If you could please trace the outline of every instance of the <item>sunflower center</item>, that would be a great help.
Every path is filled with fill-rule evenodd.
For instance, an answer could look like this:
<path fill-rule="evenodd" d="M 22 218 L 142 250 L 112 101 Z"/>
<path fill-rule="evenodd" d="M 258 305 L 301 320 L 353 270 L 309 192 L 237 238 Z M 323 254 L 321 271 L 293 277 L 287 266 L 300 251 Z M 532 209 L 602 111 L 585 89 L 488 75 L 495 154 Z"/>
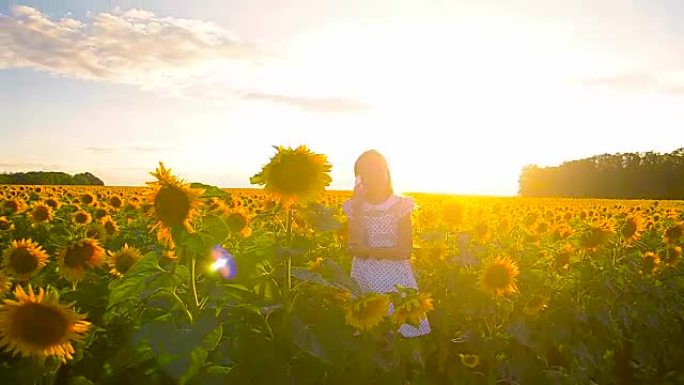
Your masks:
<path fill-rule="evenodd" d="M 71 268 L 86 267 L 86 263 L 90 260 L 91 257 L 94 252 L 93 247 L 89 244 L 84 244 L 80 245 L 74 245 L 69 248 L 66 253 L 64 260 L 65 265 Z"/>
<path fill-rule="evenodd" d="M 247 226 L 247 220 L 245 216 L 239 213 L 233 213 L 227 217 L 226 221 L 228 226 L 231 231 L 238 232 Z"/>
<path fill-rule="evenodd" d="M 488 287 L 495 288 L 503 288 L 507 286 L 511 283 L 511 278 L 510 274 L 508 270 L 505 266 L 499 265 L 494 265 L 489 268 L 486 272 L 484 279 Z"/>
<path fill-rule="evenodd" d="M 0 219 L 0 230 L 7 231 L 5 230 L 9 230 L 10 226 L 11 226 L 9 221 L 3 218 L 4 219 Z"/>
<path fill-rule="evenodd" d="M 19 274 L 27 274 L 33 272 L 38 266 L 38 261 L 36 257 L 26 248 L 22 247 L 23 248 L 18 248 L 11 253 L 9 263 L 13 270 Z"/>
<path fill-rule="evenodd" d="M 110 205 L 115 208 L 120 208 L 122 205 L 122 200 L 118 197 L 115 196 L 110 199 Z"/>
<path fill-rule="evenodd" d="M 18 202 L 11 200 L 12 201 L 6 201 L 3 206 L 11 212 L 15 212 L 18 211 L 19 207 L 19 206 Z"/>
<path fill-rule="evenodd" d="M 155 197 L 154 206 L 158 217 L 161 222 L 168 226 L 181 226 L 188 216 L 191 206 L 190 200 L 187 194 L 181 190 L 172 186 L 163 186 Z"/>
<path fill-rule="evenodd" d="M 39 222 L 43 222 L 48 220 L 49 218 L 49 214 L 48 207 L 46 206 L 37 206 L 32 213 L 32 217 L 35 221 Z"/>
<path fill-rule="evenodd" d="M 106 223 L 105 221 L 104 227 L 105 231 L 110 235 L 113 235 L 116 231 L 116 226 L 113 222 L 109 221 L 107 221 Z"/>
<path fill-rule="evenodd" d="M 622 234 L 624 238 L 629 238 L 631 237 L 635 234 L 637 230 L 637 226 L 635 222 L 630 220 L 631 221 L 626 222 L 625 225 L 622 230 Z"/>
<path fill-rule="evenodd" d="M 35 303 L 27 303 L 18 307 L 16 311 L 16 317 L 13 323 L 13 328 L 20 339 L 31 345 L 46 348 L 61 343 L 67 338 L 69 323 L 64 314 L 57 309 L 43 304 Z"/>
<path fill-rule="evenodd" d="M 272 174 L 273 183 L 280 192 L 287 194 L 302 194 L 308 192 L 315 183 L 316 175 L 316 167 L 307 156 L 297 156 L 290 159 L 286 162 L 282 162 L 275 167 Z"/>
<path fill-rule="evenodd" d="M 88 222 L 88 218 L 87 214 L 83 212 L 80 212 L 75 215 L 75 221 L 82 224 Z"/>
<path fill-rule="evenodd" d="M 115 262 L 115 267 L 118 272 L 124 274 L 137 262 L 138 258 L 130 253 L 123 253 L 118 255 Z"/>

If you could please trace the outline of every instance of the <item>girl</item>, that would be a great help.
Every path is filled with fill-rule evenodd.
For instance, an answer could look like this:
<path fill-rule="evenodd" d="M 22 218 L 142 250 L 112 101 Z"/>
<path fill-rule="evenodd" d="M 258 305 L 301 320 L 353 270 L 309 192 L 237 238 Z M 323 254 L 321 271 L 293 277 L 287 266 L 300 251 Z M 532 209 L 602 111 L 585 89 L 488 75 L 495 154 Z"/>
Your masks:
<path fill-rule="evenodd" d="M 415 204 L 411 197 L 401 197 L 394 194 L 387 162 L 379 152 L 371 150 L 362 154 L 355 163 L 354 172 L 357 179 L 352 198 L 344 202 L 343 209 L 349 220 L 349 248 L 353 256 L 351 274 L 364 292 L 370 291 L 384 293 L 396 290 L 396 285 L 418 289 L 409 258 L 413 249 L 411 214 Z M 418 328 L 408 324 L 400 325 L 399 332 L 405 337 L 416 337 L 430 333 L 430 326 L 427 319 L 423 319 Z M 390 306 L 390 315 L 394 306 Z"/>

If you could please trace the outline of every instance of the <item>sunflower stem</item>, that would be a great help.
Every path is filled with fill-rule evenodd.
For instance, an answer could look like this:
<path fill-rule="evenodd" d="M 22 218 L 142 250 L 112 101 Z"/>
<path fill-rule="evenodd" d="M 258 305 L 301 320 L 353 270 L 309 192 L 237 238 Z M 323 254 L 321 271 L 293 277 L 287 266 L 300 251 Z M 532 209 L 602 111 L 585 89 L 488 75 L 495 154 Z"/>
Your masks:
<path fill-rule="evenodd" d="M 191 278 L 193 294 L 194 301 L 195 305 L 195 309 L 199 308 L 200 303 L 198 297 L 196 285 L 196 257 L 194 254 L 191 260 Z"/>

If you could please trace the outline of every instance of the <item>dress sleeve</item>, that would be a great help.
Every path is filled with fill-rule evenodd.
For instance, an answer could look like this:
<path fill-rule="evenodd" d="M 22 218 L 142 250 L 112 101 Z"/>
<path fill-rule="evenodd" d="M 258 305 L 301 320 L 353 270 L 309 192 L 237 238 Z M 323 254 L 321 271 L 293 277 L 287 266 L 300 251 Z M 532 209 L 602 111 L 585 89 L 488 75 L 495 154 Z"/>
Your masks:
<path fill-rule="evenodd" d="M 401 218 L 411 213 L 415 207 L 415 200 L 411 197 L 402 197 L 397 212 L 397 218 Z"/>
<path fill-rule="evenodd" d="M 344 213 L 348 218 L 352 218 L 353 216 L 352 203 L 353 203 L 351 199 L 349 199 L 344 202 L 342 206 L 342 209 Z"/>

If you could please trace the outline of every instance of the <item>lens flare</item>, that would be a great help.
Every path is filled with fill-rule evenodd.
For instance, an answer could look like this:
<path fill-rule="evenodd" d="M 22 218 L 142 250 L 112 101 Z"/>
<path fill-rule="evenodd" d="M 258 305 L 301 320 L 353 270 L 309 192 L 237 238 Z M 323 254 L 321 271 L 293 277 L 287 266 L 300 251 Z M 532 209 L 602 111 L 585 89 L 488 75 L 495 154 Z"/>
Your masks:
<path fill-rule="evenodd" d="M 210 268 L 211 270 L 217 272 L 225 279 L 230 279 L 234 278 L 237 272 L 235 261 L 233 256 L 229 252 L 218 245 L 217 245 L 212 248 L 211 256 L 215 261 L 211 263 Z"/>

